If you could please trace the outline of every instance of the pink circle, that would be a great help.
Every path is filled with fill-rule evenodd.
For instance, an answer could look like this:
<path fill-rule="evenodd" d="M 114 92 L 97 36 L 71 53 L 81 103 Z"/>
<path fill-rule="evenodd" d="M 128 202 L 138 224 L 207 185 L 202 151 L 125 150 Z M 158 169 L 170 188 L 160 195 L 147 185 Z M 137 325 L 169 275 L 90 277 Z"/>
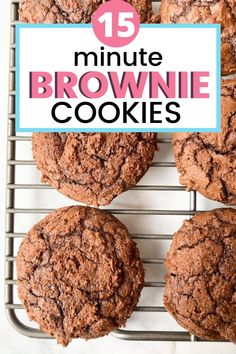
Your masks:
<path fill-rule="evenodd" d="M 137 35 L 139 31 L 140 26 L 140 22 L 139 15 L 132 5 L 122 0 L 110 0 L 101 5 L 94 14 L 92 19 L 93 29 L 96 36 L 102 43 L 108 46 L 113 47 L 120 47 L 125 46 L 132 42 Z"/>

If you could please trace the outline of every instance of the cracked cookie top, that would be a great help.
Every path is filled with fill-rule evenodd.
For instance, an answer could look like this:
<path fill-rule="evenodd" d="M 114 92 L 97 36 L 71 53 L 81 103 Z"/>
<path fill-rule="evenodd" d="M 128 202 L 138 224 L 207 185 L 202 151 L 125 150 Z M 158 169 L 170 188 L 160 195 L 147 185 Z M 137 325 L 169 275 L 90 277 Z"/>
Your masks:
<path fill-rule="evenodd" d="M 35 133 L 33 136 L 33 154 L 38 167 L 42 173 L 42 181 L 50 184 L 56 188 L 61 192 L 71 198 L 89 205 L 107 205 L 118 195 L 135 185 L 145 173 L 152 162 L 157 144 L 157 135 L 154 133 L 47 133 Z"/>
<path fill-rule="evenodd" d="M 221 133 L 179 133 L 173 134 L 173 142 L 174 152 L 177 168 L 180 175 L 180 183 L 187 187 L 188 190 L 196 190 L 208 198 L 227 204 L 236 205 L 236 79 L 222 81 L 221 98 Z"/>
<path fill-rule="evenodd" d="M 236 0 L 162 0 L 161 2 L 160 15 L 162 23 L 217 23 L 221 24 L 222 31 L 221 40 L 222 44 L 221 49 L 222 73 L 224 75 L 232 74 L 236 72 Z"/>
<path fill-rule="evenodd" d="M 166 276 L 166 285 L 164 295 L 164 303 L 166 308 L 179 324 L 188 330 L 193 334 L 202 338 L 211 339 L 226 339 L 236 343 L 236 209 L 217 209 L 212 211 L 197 214 L 189 220 L 186 220 L 183 225 L 177 233 L 175 233 L 171 247 L 165 262 L 168 272 Z"/>
<path fill-rule="evenodd" d="M 127 229 L 118 219 L 97 209 L 87 207 L 75 206 L 58 209 L 47 216 L 30 230 L 22 242 L 16 259 L 18 295 L 31 320 L 35 320 L 43 331 L 56 338 L 59 343 L 65 346 L 74 338 L 80 337 L 87 339 L 103 336 L 118 327 L 123 326 L 131 314 L 138 301 L 144 280 L 144 272 L 137 247 L 130 237 Z"/>
<path fill-rule="evenodd" d="M 19 11 L 20 21 L 24 22 L 33 23 L 90 23 L 93 14 L 96 10 L 105 0 L 20 0 L 20 7 Z M 153 22 L 152 4 L 151 0 L 128 0 L 128 2 L 135 7 L 140 16 L 140 22 Z"/>

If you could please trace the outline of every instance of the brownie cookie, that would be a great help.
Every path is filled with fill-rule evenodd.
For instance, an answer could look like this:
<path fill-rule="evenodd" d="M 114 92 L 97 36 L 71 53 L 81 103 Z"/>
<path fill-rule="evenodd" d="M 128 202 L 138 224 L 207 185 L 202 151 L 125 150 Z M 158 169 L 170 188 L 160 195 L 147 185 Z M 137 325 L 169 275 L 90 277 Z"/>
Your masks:
<path fill-rule="evenodd" d="M 208 198 L 227 204 L 236 205 L 236 79 L 222 81 L 221 100 L 221 123 L 222 129 L 221 133 L 177 133 L 173 134 L 173 142 L 174 152 L 177 168 L 180 174 L 180 183 L 186 186 L 188 190 L 196 190 Z"/>
<path fill-rule="evenodd" d="M 89 339 L 104 336 L 116 328 L 124 325 L 137 304 L 144 281 L 144 272 L 137 247 L 130 237 L 127 228 L 116 218 L 97 209 L 87 207 L 76 206 L 61 208 L 49 214 L 29 231 L 22 242 L 16 260 L 18 295 L 31 320 L 35 320 L 43 331 L 56 338 L 59 343 L 65 346 L 74 338 L 79 337 Z"/>
<path fill-rule="evenodd" d="M 19 18 L 21 22 L 38 23 L 87 23 L 91 22 L 92 15 L 97 9 L 104 1 L 102 0 L 33 0 L 20 0 Z M 153 18 L 152 5 L 152 0 L 128 0 L 127 2 L 134 6 L 140 16 L 140 22 L 152 22 Z"/>
<path fill-rule="evenodd" d="M 164 293 L 164 304 L 166 308 L 179 324 L 196 336 L 207 339 L 224 339 L 236 342 L 236 209 L 217 209 L 212 211 L 196 214 L 192 219 L 184 221 L 183 225 L 177 233 L 175 233 L 172 244 L 165 263 L 168 270 L 166 277 L 166 285 Z"/>
<path fill-rule="evenodd" d="M 157 144 L 157 135 L 154 133 L 35 133 L 33 136 L 33 155 L 36 161 L 38 167 L 42 173 L 42 182 L 48 183 L 55 187 L 59 191 L 73 199 L 91 205 L 107 205 L 117 196 L 121 193 L 127 190 L 136 184 L 146 172 L 152 161 Z"/>
<path fill-rule="evenodd" d="M 162 23 L 219 23 L 222 27 L 222 37 L 221 35 L 222 43 L 221 51 L 222 69 L 222 74 L 225 75 L 236 73 L 236 0 L 162 0 L 161 3 L 160 14 Z"/>

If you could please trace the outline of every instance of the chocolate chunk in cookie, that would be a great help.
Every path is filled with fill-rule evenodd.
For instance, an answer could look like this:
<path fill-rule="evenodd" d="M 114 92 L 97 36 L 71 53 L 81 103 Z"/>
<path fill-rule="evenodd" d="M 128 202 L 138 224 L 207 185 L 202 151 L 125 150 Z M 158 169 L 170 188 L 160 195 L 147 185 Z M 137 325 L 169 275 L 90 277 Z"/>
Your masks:
<path fill-rule="evenodd" d="M 166 277 L 166 285 L 164 295 L 164 304 L 166 308 L 179 324 L 195 335 L 207 339 L 226 339 L 236 343 L 236 209 L 217 209 L 212 211 L 196 214 L 191 220 L 186 220 L 181 228 L 174 236 L 172 244 L 165 263 L 168 270 Z"/>
<path fill-rule="evenodd" d="M 42 173 L 42 181 L 50 184 L 67 196 L 78 201 L 91 205 L 108 205 L 116 196 L 134 186 L 146 172 L 152 162 L 157 144 L 157 135 L 153 133 L 64 133 L 60 134 L 56 133 L 35 133 L 33 136 L 33 154 L 38 167 Z"/>
<path fill-rule="evenodd" d="M 177 133 L 173 135 L 173 142 L 174 152 L 177 168 L 180 174 L 180 183 L 186 186 L 190 190 L 196 190 L 208 198 L 227 204 L 236 205 L 236 79 L 222 81 L 221 100 L 221 127 L 222 129 L 220 133 Z"/>
<path fill-rule="evenodd" d="M 138 302 L 144 279 L 144 273 L 138 250 L 131 238 L 125 226 L 116 218 L 97 209 L 87 207 L 75 206 L 58 209 L 47 216 L 30 230 L 22 242 L 16 259 L 18 293 L 23 305 L 27 312 L 30 319 L 36 321 L 42 330 L 55 337 L 59 343 L 65 346 L 74 338 L 80 337 L 87 339 L 103 336 L 118 327 L 124 326 Z"/>
<path fill-rule="evenodd" d="M 183 0 L 162 0 L 161 3 L 160 14 L 162 23 L 207 23 L 212 24 L 216 23 L 221 24 L 222 33 L 221 38 L 222 45 L 221 49 L 222 71 L 222 75 L 228 75 L 236 72 L 236 0 Z"/>

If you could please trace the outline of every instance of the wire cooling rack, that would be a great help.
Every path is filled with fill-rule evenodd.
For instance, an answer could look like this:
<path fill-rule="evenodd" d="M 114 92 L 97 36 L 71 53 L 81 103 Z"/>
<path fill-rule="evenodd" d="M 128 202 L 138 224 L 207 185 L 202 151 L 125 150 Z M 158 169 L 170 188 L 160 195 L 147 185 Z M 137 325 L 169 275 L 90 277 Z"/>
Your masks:
<path fill-rule="evenodd" d="M 144 295 L 128 323 L 127 329 L 118 329 L 112 333 L 115 337 L 126 340 L 171 341 L 192 341 L 201 340 L 181 329 L 166 311 L 162 303 L 162 294 L 164 286 L 164 272 L 163 259 L 171 241 L 173 232 L 178 228 L 176 222 L 180 226 L 183 220 L 196 212 L 198 195 L 194 192 L 185 192 L 183 187 L 178 184 L 177 174 L 173 157 L 169 160 L 169 153 L 171 149 L 171 139 L 164 134 L 160 134 L 159 144 L 160 150 L 159 159 L 154 161 L 145 178 L 134 188 L 117 199 L 108 210 L 119 217 L 128 227 L 131 231 L 132 237 L 139 246 L 146 272 L 145 286 L 143 291 Z M 34 323 L 29 321 L 17 296 L 16 285 L 15 259 L 20 242 L 27 230 L 36 222 L 53 209 L 73 202 L 53 191 L 51 186 L 39 184 L 39 174 L 32 159 L 30 146 L 31 136 L 15 135 L 15 24 L 18 19 L 18 1 L 11 2 L 11 33 L 10 56 L 10 86 L 9 99 L 7 189 L 6 224 L 6 276 L 5 283 L 6 287 L 5 306 L 8 318 L 12 326 L 23 335 L 36 338 L 51 338 L 37 328 Z M 53 208 L 48 210 L 48 205 Z M 165 322 L 166 328 L 162 327 Z M 160 175 L 164 176 L 162 181 Z M 158 206 L 154 204 L 159 201 Z"/>

